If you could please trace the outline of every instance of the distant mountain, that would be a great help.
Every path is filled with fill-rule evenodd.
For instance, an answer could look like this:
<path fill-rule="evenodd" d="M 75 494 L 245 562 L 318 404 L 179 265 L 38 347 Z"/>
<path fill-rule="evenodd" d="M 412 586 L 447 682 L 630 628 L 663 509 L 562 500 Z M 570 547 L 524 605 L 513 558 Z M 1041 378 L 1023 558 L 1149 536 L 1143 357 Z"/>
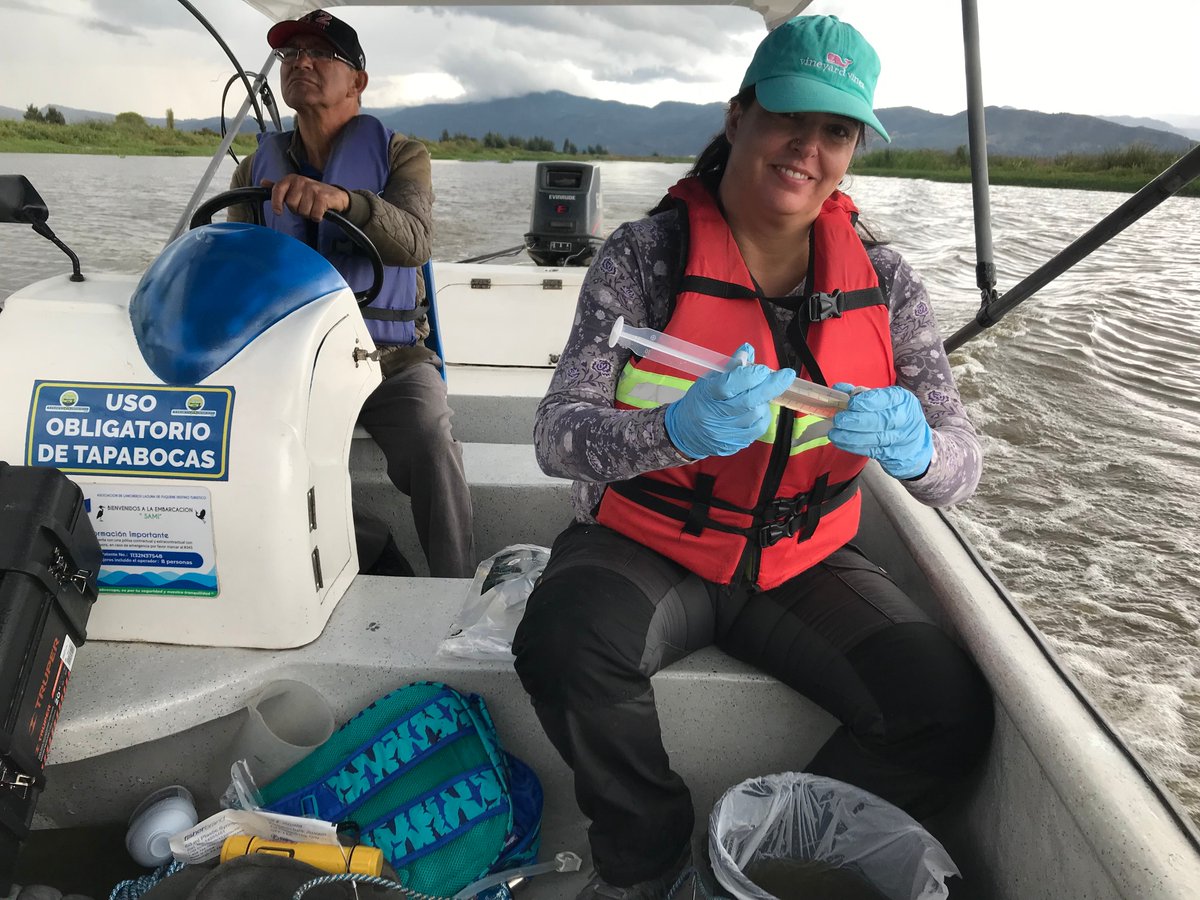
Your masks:
<path fill-rule="evenodd" d="M 460 133 L 481 139 L 489 131 L 505 136 L 546 137 L 560 147 L 565 139 L 579 146 L 601 145 L 614 153 L 625 155 L 690 155 L 698 152 L 722 126 L 723 105 L 718 103 L 703 105 L 672 102 L 661 103 L 651 108 L 617 102 L 582 98 L 556 90 L 488 101 L 370 110 L 389 127 L 413 136 L 438 140 L 444 131 L 452 135 Z"/>
<path fill-rule="evenodd" d="M 388 126 L 414 136 L 437 140 L 444 131 L 481 138 L 487 132 L 527 137 L 544 136 L 560 146 L 565 138 L 580 146 L 599 144 L 620 155 L 689 155 L 699 152 L 722 126 L 723 104 L 662 103 L 652 108 L 584 98 L 555 91 L 483 102 L 432 105 L 373 111 Z M 1192 146 L 1190 139 L 1167 130 L 1126 126 L 1095 117 L 1067 114 L 1051 114 L 1000 107 L 986 108 L 989 153 L 1023 156 L 1051 156 L 1069 152 L 1093 153 L 1141 143 L 1180 154 Z M 907 106 L 878 111 L 897 148 L 952 150 L 967 143 L 966 112 L 946 116 Z M 884 143 L 877 137 L 869 146 L 880 147 Z"/>
<path fill-rule="evenodd" d="M 1184 114 L 1172 114 L 1169 121 L 1174 125 L 1181 128 L 1189 130 L 1200 130 L 1200 115 L 1192 114 L 1182 115 Z"/>
<path fill-rule="evenodd" d="M 1097 117 L 1062 113 L 1051 114 L 1005 107 L 986 107 L 985 114 L 989 154 L 1018 156 L 1053 156 L 1066 153 L 1093 153 L 1123 148 L 1137 143 L 1176 153 L 1186 152 L 1194 142 L 1177 133 L 1142 126 L 1130 127 Z M 877 113 L 893 138 L 892 147 L 911 149 L 923 148 L 949 150 L 966 145 L 968 140 L 967 116 L 964 111 L 948 117 L 909 107 L 882 109 Z"/>
<path fill-rule="evenodd" d="M 444 132 L 481 138 L 489 132 L 525 138 L 544 137 L 560 148 L 566 139 L 578 146 L 601 145 L 614 154 L 686 156 L 699 152 L 723 125 L 723 104 L 661 103 L 651 108 L 551 91 L 486 101 L 366 110 L 394 129 L 416 137 L 437 141 Z M 1194 142 L 1177 126 L 1155 119 L 1052 114 L 1001 107 L 987 107 L 988 152 L 999 155 L 1050 156 L 1066 153 L 1093 153 L 1122 148 L 1138 143 L 1177 153 L 1185 152 Z M 912 107 L 880 109 L 879 115 L 893 137 L 892 147 L 904 149 L 937 149 L 950 151 L 967 144 L 966 112 L 945 116 Z M 59 107 L 68 122 L 113 119 L 113 114 Z M 219 118 L 175 120 L 179 130 L 220 129 Z M 0 117 L 21 118 L 23 111 L 0 107 Z M 876 137 L 867 145 L 876 149 L 885 145 Z M 152 124 L 163 126 L 165 118 L 146 118 Z M 255 131 L 253 124 L 245 124 L 242 131 Z"/>
<path fill-rule="evenodd" d="M 1102 116 L 1105 120 L 1128 126 L 1140 126 L 1177 133 L 1185 136 L 1193 140 L 1200 140 L 1200 127 L 1192 127 L 1152 118 L 1125 116 Z"/>

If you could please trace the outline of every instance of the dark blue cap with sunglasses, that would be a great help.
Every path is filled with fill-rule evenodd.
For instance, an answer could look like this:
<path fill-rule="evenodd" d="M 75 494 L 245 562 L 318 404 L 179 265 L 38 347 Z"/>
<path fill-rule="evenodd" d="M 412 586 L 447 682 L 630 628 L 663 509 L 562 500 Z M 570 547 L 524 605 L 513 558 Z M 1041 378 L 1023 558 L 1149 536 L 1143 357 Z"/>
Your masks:
<path fill-rule="evenodd" d="M 317 9 L 299 18 L 278 23 L 268 31 L 267 40 L 270 46 L 277 49 L 285 46 L 294 36 L 302 34 L 313 35 L 324 39 L 357 70 L 365 69 L 365 56 L 360 45 L 356 31 L 349 25 L 327 12 Z"/>

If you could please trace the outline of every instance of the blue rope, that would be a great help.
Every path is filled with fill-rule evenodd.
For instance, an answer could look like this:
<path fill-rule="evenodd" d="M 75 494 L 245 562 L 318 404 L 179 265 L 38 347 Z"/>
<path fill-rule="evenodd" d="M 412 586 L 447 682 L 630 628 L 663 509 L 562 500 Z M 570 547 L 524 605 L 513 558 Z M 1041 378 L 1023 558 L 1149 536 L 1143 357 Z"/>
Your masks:
<path fill-rule="evenodd" d="M 302 884 L 292 896 L 292 900 L 302 900 L 303 895 L 313 888 L 326 884 L 348 881 L 381 887 L 394 891 L 398 891 L 414 900 L 453 900 L 453 898 L 426 894 L 409 889 L 397 882 L 383 877 L 355 874 L 333 874 L 315 878 Z M 709 893 L 696 866 L 687 866 L 666 894 L 667 900 L 672 900 L 689 879 L 694 879 L 692 897 L 695 898 L 697 888 L 705 900 L 732 900 L 722 895 Z M 127 900 L 113 896 L 109 900 Z"/>
<path fill-rule="evenodd" d="M 383 877 L 357 874 L 333 874 L 315 878 L 301 885 L 293 895 L 292 900 L 300 900 L 307 891 L 321 885 L 343 881 L 349 881 L 376 886 L 399 892 L 415 900 L 453 900 L 453 898 L 425 894 L 405 887 L 399 883 Z M 506 887 L 495 886 L 480 892 L 477 897 L 486 900 L 497 900 L 504 898 L 511 900 L 511 896 Z"/>
<path fill-rule="evenodd" d="M 343 873 L 318 877 L 302 884 L 293 895 L 292 900 L 301 900 L 302 896 L 311 889 L 326 884 L 349 881 L 381 887 L 394 891 L 398 891 L 414 900 L 453 900 L 449 898 L 435 895 L 429 895 L 406 888 L 399 883 L 387 878 L 376 876 Z"/>
<path fill-rule="evenodd" d="M 109 896 L 109 900 L 137 900 L 166 878 L 184 869 L 184 864 L 175 859 L 160 866 L 152 873 L 118 883 L 113 889 Z"/>

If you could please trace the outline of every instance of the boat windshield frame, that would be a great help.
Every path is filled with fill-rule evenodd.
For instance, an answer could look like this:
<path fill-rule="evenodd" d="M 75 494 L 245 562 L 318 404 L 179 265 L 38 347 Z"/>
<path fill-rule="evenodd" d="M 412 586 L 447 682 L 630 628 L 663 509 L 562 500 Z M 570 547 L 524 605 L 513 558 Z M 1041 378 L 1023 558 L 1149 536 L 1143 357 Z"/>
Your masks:
<path fill-rule="evenodd" d="M 207 167 L 196 186 L 181 215 L 166 242 L 167 246 L 187 230 L 192 215 L 201 202 L 222 162 L 249 115 L 255 99 L 268 77 L 277 60 L 273 52 L 268 52 L 266 60 L 251 85 L 250 92 L 243 101 L 221 143 L 211 158 Z"/>

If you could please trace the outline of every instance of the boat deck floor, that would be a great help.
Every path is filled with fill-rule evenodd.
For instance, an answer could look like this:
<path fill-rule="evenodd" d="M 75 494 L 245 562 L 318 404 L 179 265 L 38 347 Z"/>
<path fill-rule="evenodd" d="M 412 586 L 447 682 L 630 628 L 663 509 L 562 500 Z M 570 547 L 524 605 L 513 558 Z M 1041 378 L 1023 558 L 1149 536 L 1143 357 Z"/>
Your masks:
<path fill-rule="evenodd" d="M 98 900 L 106 900 L 119 882 L 146 875 L 147 871 L 129 857 L 124 844 L 126 824 L 122 822 L 101 826 L 35 831 L 23 845 L 17 863 L 14 882 L 20 885 L 42 884 L 52 886 L 64 894 L 78 894 Z M 520 900 L 561 900 L 575 896 L 586 885 L 591 869 L 586 864 L 579 872 L 548 875 L 529 880 L 514 892 Z M 674 896 L 680 900 L 692 898 L 691 886 L 687 885 Z M 714 893 L 715 882 L 709 870 L 705 875 L 705 884 L 710 894 Z M 69 871 L 64 870 L 64 858 L 71 859 Z M 703 897 L 698 889 L 694 896 Z"/>
<path fill-rule="evenodd" d="M 125 850 L 124 839 L 126 827 L 124 822 L 87 828 L 53 829 L 33 832 L 22 848 L 17 864 L 15 883 L 24 885 L 51 884 L 64 894 L 78 894 L 98 900 L 105 900 L 120 881 L 145 875 L 146 871 L 131 860 Z M 566 900 L 575 896 L 585 885 L 590 875 L 590 867 L 586 862 L 579 872 L 547 875 L 528 880 L 514 891 L 516 900 Z M 694 859 L 701 870 L 702 888 L 693 880 L 684 883 L 672 900 L 698 900 L 705 897 L 722 898 L 727 894 L 715 879 L 698 840 L 694 842 Z M 949 886 L 954 900 L 970 900 L 975 895 L 961 880 L 951 879 Z M 71 859 L 70 871 L 64 871 L 63 858 Z M 551 854 L 543 852 L 540 858 L 549 859 Z"/>

